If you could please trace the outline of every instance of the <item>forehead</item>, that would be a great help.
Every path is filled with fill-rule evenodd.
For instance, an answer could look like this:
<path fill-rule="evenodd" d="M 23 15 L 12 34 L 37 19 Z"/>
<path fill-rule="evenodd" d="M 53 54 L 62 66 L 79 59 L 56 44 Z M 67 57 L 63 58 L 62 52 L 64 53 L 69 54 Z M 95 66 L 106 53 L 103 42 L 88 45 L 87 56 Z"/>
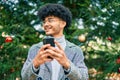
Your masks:
<path fill-rule="evenodd" d="M 61 19 L 59 17 L 53 16 L 49 16 L 47 17 L 43 20 L 54 19 Z"/>

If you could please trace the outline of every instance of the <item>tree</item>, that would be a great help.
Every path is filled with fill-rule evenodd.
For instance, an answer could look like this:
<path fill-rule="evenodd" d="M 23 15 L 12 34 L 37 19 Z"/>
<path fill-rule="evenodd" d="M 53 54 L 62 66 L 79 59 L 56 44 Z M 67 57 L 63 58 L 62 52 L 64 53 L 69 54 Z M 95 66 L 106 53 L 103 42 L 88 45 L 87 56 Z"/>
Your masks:
<path fill-rule="evenodd" d="M 97 0 L 46 0 L 1 0 L 0 3 L 0 35 L 0 66 L 1 64 L 0 68 L 0 78 L 5 80 L 7 79 L 12 80 L 16 78 L 20 78 L 20 71 L 23 64 L 27 56 L 27 52 L 29 48 L 32 44 L 36 43 L 42 40 L 43 35 L 44 37 L 44 32 L 42 28 L 40 26 L 40 22 L 36 14 L 37 14 L 37 10 L 43 5 L 47 3 L 57 3 L 62 4 L 68 7 L 72 11 L 73 17 L 73 21 L 71 27 L 66 30 L 65 34 L 67 39 L 73 42 L 82 48 L 84 52 L 86 62 L 89 69 L 94 68 L 99 72 L 105 73 L 104 75 L 100 74 L 99 74 L 93 77 L 91 75 L 90 78 L 103 79 L 108 73 L 115 72 L 120 68 L 119 65 L 119 56 L 120 50 L 119 46 L 120 38 L 119 39 L 120 31 L 119 33 L 120 27 L 120 15 L 119 17 L 120 11 L 120 1 L 118 0 L 101 0 L 103 1 Z M 81 38 L 86 38 L 82 42 L 80 35 L 85 36 Z M 101 62 L 98 66 L 98 61 Z M 117 65 L 115 62 L 117 59 Z M 112 45 L 107 45 L 110 44 Z M 110 66 L 113 65 L 115 66 Z"/>

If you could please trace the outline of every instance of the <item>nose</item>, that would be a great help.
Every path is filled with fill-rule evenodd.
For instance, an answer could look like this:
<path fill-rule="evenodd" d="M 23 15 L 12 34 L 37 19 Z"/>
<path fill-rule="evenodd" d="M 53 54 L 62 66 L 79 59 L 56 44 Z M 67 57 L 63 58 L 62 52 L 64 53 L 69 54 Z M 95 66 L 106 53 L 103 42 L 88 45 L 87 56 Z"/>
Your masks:
<path fill-rule="evenodd" d="M 49 28 L 51 28 L 51 25 L 50 27 L 49 22 L 45 22 L 43 25 L 44 30 L 45 30 Z"/>
<path fill-rule="evenodd" d="M 49 23 L 48 22 L 44 22 L 43 25 L 44 29 L 45 28 L 49 26 Z"/>
<path fill-rule="evenodd" d="M 44 21 L 43 24 L 43 26 L 49 25 L 49 22 L 48 21 Z"/>

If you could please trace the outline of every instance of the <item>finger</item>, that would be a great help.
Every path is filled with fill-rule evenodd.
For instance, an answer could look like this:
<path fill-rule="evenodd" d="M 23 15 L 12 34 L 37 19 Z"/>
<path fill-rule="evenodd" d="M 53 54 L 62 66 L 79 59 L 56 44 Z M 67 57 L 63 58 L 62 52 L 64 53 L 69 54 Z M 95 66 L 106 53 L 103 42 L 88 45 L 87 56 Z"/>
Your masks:
<path fill-rule="evenodd" d="M 57 46 L 60 50 L 64 50 L 63 49 L 57 41 L 54 41 Z"/>
<path fill-rule="evenodd" d="M 45 62 L 49 62 L 53 60 L 53 58 L 46 58 Z"/>
<path fill-rule="evenodd" d="M 48 54 L 44 51 L 46 50 L 42 51 L 39 51 L 37 55 L 40 59 L 44 57 L 44 56 Z"/>
<path fill-rule="evenodd" d="M 52 50 L 56 52 L 57 52 L 57 49 L 55 47 L 49 46 L 48 49 Z"/>
<path fill-rule="evenodd" d="M 47 45 L 43 45 L 40 50 L 42 51 L 46 49 L 46 48 L 50 46 L 50 44 L 45 44 Z"/>
<path fill-rule="evenodd" d="M 45 52 L 42 56 L 41 54 L 41 59 L 47 59 L 49 56 L 49 58 L 54 59 L 52 58 L 53 56 L 51 54 L 45 51 Z"/>
<path fill-rule="evenodd" d="M 60 56 L 62 55 L 57 52 L 50 49 L 47 49 L 46 51 L 45 49 L 46 53 L 49 53 L 51 57 L 52 56 L 53 58 L 58 57 L 62 57 Z"/>
<path fill-rule="evenodd" d="M 63 53 L 63 49 L 61 50 L 58 48 L 56 48 L 51 46 L 49 47 L 48 48 L 48 49 L 53 50 L 55 52 L 57 53 L 55 54 L 59 54 Z"/>

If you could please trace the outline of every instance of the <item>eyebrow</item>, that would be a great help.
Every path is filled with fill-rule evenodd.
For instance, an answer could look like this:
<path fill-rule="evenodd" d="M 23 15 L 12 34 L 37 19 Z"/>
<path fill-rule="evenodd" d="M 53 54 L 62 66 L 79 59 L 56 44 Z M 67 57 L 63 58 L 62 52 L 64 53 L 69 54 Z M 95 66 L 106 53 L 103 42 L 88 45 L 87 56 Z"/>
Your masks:
<path fill-rule="evenodd" d="M 50 19 L 55 19 L 53 18 L 47 18 Z"/>
<path fill-rule="evenodd" d="M 49 17 L 51 18 L 47 18 L 46 20 L 55 19 L 53 18 Z M 45 20 L 46 19 L 42 20 L 45 21 Z"/>

